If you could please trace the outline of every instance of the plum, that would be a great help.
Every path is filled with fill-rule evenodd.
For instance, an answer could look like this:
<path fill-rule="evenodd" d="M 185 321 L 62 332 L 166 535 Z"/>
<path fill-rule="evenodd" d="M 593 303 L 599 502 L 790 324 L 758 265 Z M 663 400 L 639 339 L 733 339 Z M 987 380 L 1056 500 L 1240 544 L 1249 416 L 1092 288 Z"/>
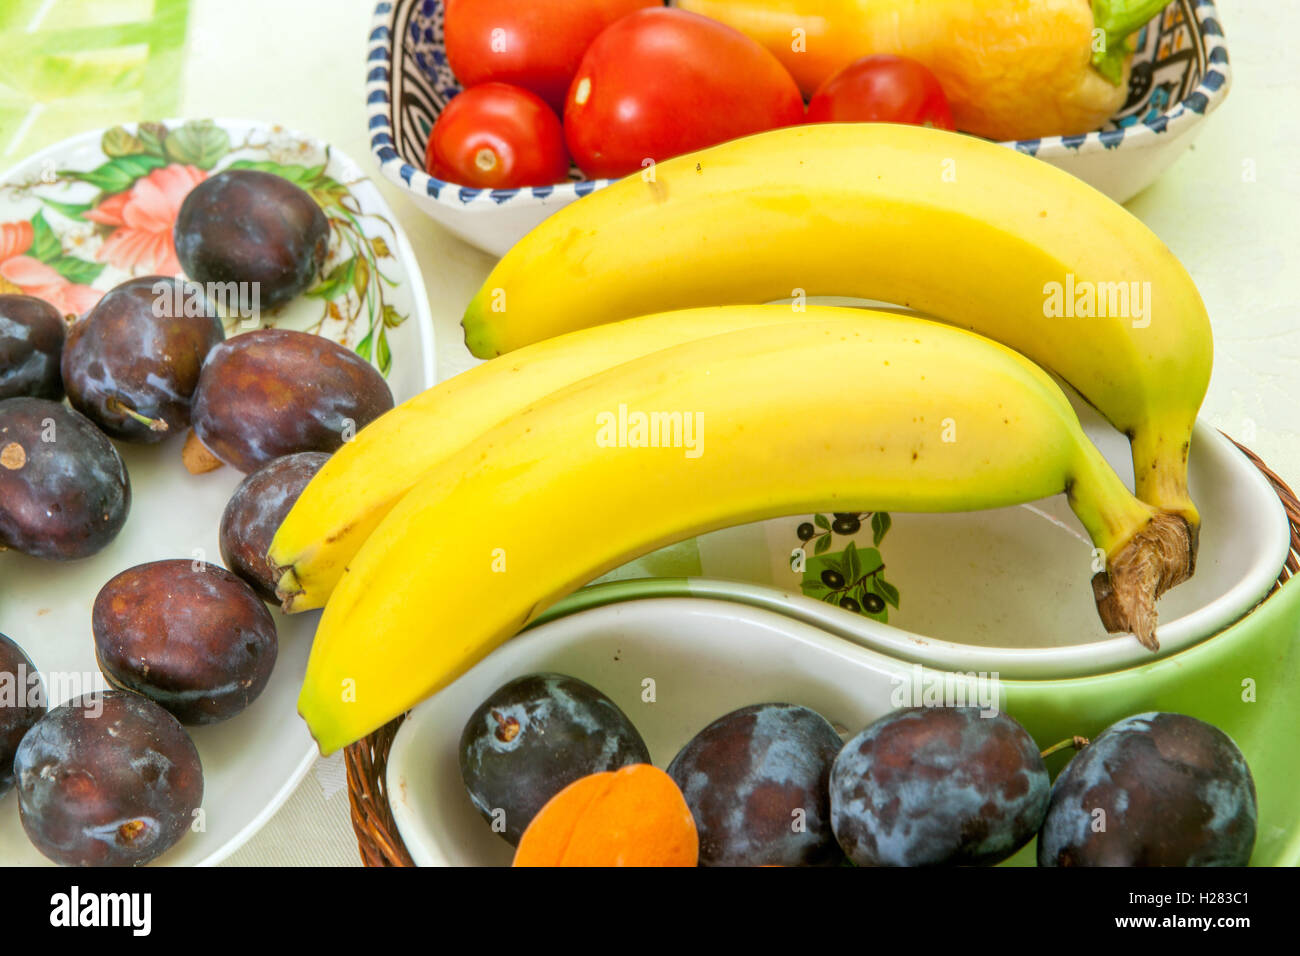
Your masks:
<path fill-rule="evenodd" d="M 194 434 L 214 456 L 248 474 L 276 458 L 304 451 L 332 452 L 373 419 L 394 407 L 392 394 L 379 371 L 353 352 L 324 337 L 290 330 L 266 329 L 241 334 L 214 348 L 203 368 L 193 406 Z"/>
<path fill-rule="evenodd" d="M 1171 713 L 1143 713 L 1114 723 L 1076 755 L 1057 779 L 1038 843 L 1039 866 L 1246 866 L 1256 837 L 1257 805 L 1254 781 L 1243 756 L 1231 738 L 1215 727 L 1190 716 Z"/>
<path fill-rule="evenodd" d="M 140 443 L 154 443 L 185 430 L 189 426 L 191 400 L 207 353 L 225 338 L 222 322 L 196 285 L 161 276 L 148 276 L 129 280 L 113 288 L 85 317 L 73 325 L 62 357 L 62 376 L 70 403 L 113 438 Z"/>
<path fill-rule="evenodd" d="M 20 397 L 0 401 L 0 545 L 38 557 L 57 560 L 74 560 L 92 555 L 110 543 L 124 525 L 130 506 L 130 486 L 125 464 L 111 442 L 83 415 L 58 403 L 43 399 Z"/>
<path fill-rule="evenodd" d="M 697 734 L 672 760 L 667 771 L 682 791 L 698 827 L 701 866 L 832 865 L 843 859 L 831 828 L 828 785 L 830 772 L 842 742 L 830 723 L 809 708 L 783 703 L 751 705 L 718 718 Z"/>
<path fill-rule="evenodd" d="M 307 192 L 281 176 L 253 169 L 229 169 L 197 185 L 184 199 L 174 226 L 174 244 L 182 268 L 189 277 L 201 283 L 222 282 L 257 283 L 259 302 L 271 307 L 294 297 L 309 286 L 328 256 L 329 222 L 318 204 Z"/>
<path fill-rule="evenodd" d="M 267 553 L 276 531 L 309 482 L 331 456 L 320 452 L 303 452 L 273 460 L 243 480 L 226 506 L 220 523 L 219 542 L 224 564 L 266 600 L 276 602 L 275 575 L 267 560 Z"/>
<path fill-rule="evenodd" d="M 1032 738 L 1015 720 L 1002 713 L 985 715 L 976 707 L 916 707 L 895 711 L 876 721 L 847 743 L 835 761 L 830 782 L 831 816 L 836 838 L 852 862 L 861 866 L 991 865 L 1011 856 L 1034 836 L 1046 812 L 1050 790 L 1049 773 Z"/>
<path fill-rule="evenodd" d="M 272 672 L 278 649 L 275 623 L 263 602 L 245 583 L 222 567 L 188 560 L 165 560 L 139 565 L 115 576 L 98 592 L 92 608 L 92 628 L 98 662 L 113 686 L 151 698 L 185 724 L 208 724 L 227 719 L 244 710 L 263 690 Z"/>
<path fill-rule="evenodd" d="M 13 761 L 19 744 L 29 728 L 37 722 L 46 712 L 44 688 L 39 672 L 19 646 L 4 634 L 0 634 L 0 797 L 4 796 L 14 784 Z"/>
<path fill-rule="evenodd" d="M 197 750 L 180 723 L 163 709 L 143 697 L 119 691 L 94 692 L 53 709 L 33 726 L 19 746 L 15 764 L 21 823 L 31 842 L 48 858 L 64 866 L 136 866 L 153 860 L 180 840 L 190 828 L 203 796 L 203 772 Z"/>
<path fill-rule="evenodd" d="M 462 732 L 459 749 L 462 780 L 475 807 L 511 845 L 517 845 L 528 824 L 552 796 L 581 777 L 651 760 L 646 745 L 626 715 L 604 694 L 579 679 L 552 673 L 539 673 L 518 678 L 497 689 L 473 713 Z"/>
<path fill-rule="evenodd" d="M 31 397 L 60 401 L 65 397 L 59 363 L 67 334 L 66 323 L 57 310 L 44 300 L 21 294 L 0 294 L 0 400 L 15 397 Z"/>

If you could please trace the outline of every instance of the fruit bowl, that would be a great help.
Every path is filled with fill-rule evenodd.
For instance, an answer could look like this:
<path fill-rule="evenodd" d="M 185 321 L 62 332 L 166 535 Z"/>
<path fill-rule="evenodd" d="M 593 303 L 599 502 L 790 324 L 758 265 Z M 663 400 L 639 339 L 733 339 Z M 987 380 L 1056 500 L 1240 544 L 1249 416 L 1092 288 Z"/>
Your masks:
<path fill-rule="evenodd" d="M 382 174 L 410 195 L 418 207 L 450 231 L 483 250 L 499 256 L 556 209 L 607 185 L 610 180 L 584 180 L 575 168 L 568 182 L 543 187 L 491 190 L 469 188 L 430 177 L 424 170 L 425 145 L 435 119 L 461 87 L 448 66 L 442 32 L 443 0 L 386 0 L 377 5 L 369 34 L 366 89 L 369 140 Z M 1174 0 L 1136 39 L 1129 100 L 1105 128 L 1083 135 L 1008 142 L 1004 145 L 1035 156 L 1081 178 L 1121 203 L 1152 183 L 1193 141 L 1206 117 L 1227 96 L 1231 74 L 1221 26 L 1212 0 Z"/>
<path fill-rule="evenodd" d="M 41 151 L 0 177 L 0 283 L 49 300 L 63 313 L 82 313 L 110 288 L 133 275 L 171 272 L 171 222 L 189 186 L 213 172 L 242 161 L 293 179 L 310 190 L 349 227 L 332 226 L 325 275 L 306 294 L 261 315 L 263 324 L 321 334 L 355 349 L 369 336 L 372 361 L 386 368 L 389 386 L 399 401 L 433 384 L 432 324 L 419 267 L 391 209 L 350 158 L 316 139 L 259 121 L 178 121 L 85 133 Z M 182 465 L 179 437 L 156 445 L 117 445 L 130 473 L 133 505 L 125 527 L 111 544 L 93 557 L 67 564 L 40 560 L 14 552 L 0 553 L 0 630 L 21 645 L 44 676 L 51 707 L 102 684 L 91 629 L 91 607 L 99 590 L 119 572 L 144 562 L 168 558 L 219 561 L 218 526 L 225 505 L 243 476 L 230 467 L 194 476 Z M 316 760 L 316 750 L 296 711 L 296 699 L 318 615 L 287 617 L 275 612 L 280 652 L 270 683 L 248 710 L 221 724 L 190 728 L 205 770 L 205 830 L 189 833 L 159 861 L 165 865 L 216 864 L 250 838 L 285 801 Z M 15 793 L 0 799 L 0 864 L 26 865 L 46 862 L 23 835 Z M 230 318 L 228 336 L 245 330 L 240 319 Z M 389 282 L 382 283 L 369 264 L 374 263 Z M 349 282 L 331 282 L 331 276 L 347 274 Z"/>
<path fill-rule="evenodd" d="M 458 744 L 462 726 L 484 698 L 504 682 L 535 671 L 554 671 L 583 679 L 604 692 L 626 713 L 646 741 L 654 764 L 664 767 L 682 745 L 713 718 L 748 704 L 777 701 L 806 705 L 824 715 L 844 736 L 904 703 L 899 694 L 968 678 L 914 665 L 855 645 L 807 624 L 766 610 L 701 599 L 656 599 L 591 609 L 554 620 L 502 646 L 468 674 L 413 710 L 398 730 L 388 754 L 384 785 L 401 840 L 417 865 L 506 865 L 513 853 L 473 808 L 458 773 Z M 1042 748 L 1075 734 L 1092 736 L 1121 717 L 1152 710 L 1180 711 L 1215 724 L 1237 741 L 1252 768 L 1259 796 L 1259 826 L 1253 865 L 1293 865 L 1300 860 L 1300 808 L 1293 796 L 1300 779 L 1290 739 L 1300 708 L 1286 688 L 1300 676 L 1300 581 L 1292 581 L 1246 619 L 1199 646 L 1157 662 L 1111 674 L 1075 680 L 965 683 L 1023 724 Z M 1014 864 L 1033 865 L 1033 843 L 1009 861 Z M 1257 687 L 1257 703 L 1243 701 L 1244 680 Z M 1066 764 L 1066 754 L 1054 755 L 1047 764 L 1054 775 Z M 653 680 L 654 700 L 646 703 L 646 680 Z"/>
<path fill-rule="evenodd" d="M 1062 495 L 1046 501 L 995 511 L 945 515 L 901 514 L 844 518 L 804 515 L 736 527 L 681 543 L 616 570 L 542 615 L 542 621 L 583 608 L 646 597 L 691 596 L 719 598 L 775 610 L 892 657 L 946 669 L 998 671 L 1004 678 L 1040 679 L 1098 674 L 1148 663 L 1154 656 L 1129 635 L 1107 635 L 1098 621 L 1089 583 L 1091 547 Z M 1288 554 L 1291 532 L 1279 496 L 1256 466 L 1225 437 L 1202 423 L 1195 433 L 1190 474 L 1192 493 L 1202 509 L 1202 542 L 1196 575 L 1160 599 L 1160 657 L 1191 647 L 1245 615 L 1269 592 Z M 848 611 L 834 603 L 838 594 L 854 595 L 859 605 L 867 604 L 862 592 L 821 587 L 827 574 L 843 576 L 850 549 L 863 575 L 878 567 L 884 584 L 865 593 L 888 595 L 897 601 Z M 1125 480 L 1132 479 L 1128 443 L 1080 401 L 1075 404 L 1086 431 Z M 791 553 L 798 546 L 807 551 L 806 568 L 798 574 L 790 569 Z M 806 543 L 800 539 L 800 527 L 815 533 Z"/>

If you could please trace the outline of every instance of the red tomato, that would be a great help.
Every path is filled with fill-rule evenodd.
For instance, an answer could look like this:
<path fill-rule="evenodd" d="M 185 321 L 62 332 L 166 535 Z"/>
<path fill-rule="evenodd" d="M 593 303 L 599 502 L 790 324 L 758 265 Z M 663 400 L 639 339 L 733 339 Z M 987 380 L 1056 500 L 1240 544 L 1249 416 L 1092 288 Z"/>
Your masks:
<path fill-rule="evenodd" d="M 930 126 L 948 130 L 955 129 L 948 101 L 937 79 L 925 66 L 913 60 L 893 55 L 876 55 L 859 59 L 825 81 L 812 97 L 807 114 L 807 122 L 887 122 Z"/>
<path fill-rule="evenodd" d="M 570 163 L 564 144 L 563 128 L 556 114 L 536 95 L 521 88 L 494 82 L 472 88 L 455 96 L 442 111 L 432 129 L 426 155 L 426 170 L 433 176 L 446 181 L 479 188 L 508 188 L 554 184 L 567 179 Z"/>
<path fill-rule="evenodd" d="M 804 106 L 797 84 L 779 61 L 756 41 L 719 22 L 678 9 L 660 7 L 634 13 L 609 26 L 589 47 L 570 89 L 565 110 L 565 132 L 570 151 L 588 178 L 618 177 L 642 169 L 647 159 L 660 161 L 735 138 L 804 121 Z"/>
<path fill-rule="evenodd" d="M 558 113 L 562 112 L 569 85 L 588 46 L 603 29 L 616 20 L 639 9 L 660 5 L 658 0 L 446 0 L 444 18 L 444 33 L 449 65 L 465 89 L 489 81 L 507 82 L 528 89 L 542 97 Z"/>

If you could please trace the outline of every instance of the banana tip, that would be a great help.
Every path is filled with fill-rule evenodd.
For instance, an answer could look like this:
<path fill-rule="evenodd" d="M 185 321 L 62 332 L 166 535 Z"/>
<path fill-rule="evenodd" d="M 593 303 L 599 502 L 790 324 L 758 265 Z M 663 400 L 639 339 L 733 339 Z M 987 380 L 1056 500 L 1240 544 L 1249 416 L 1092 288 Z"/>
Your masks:
<path fill-rule="evenodd" d="M 299 598 L 304 594 L 304 590 L 298 581 L 295 571 L 291 566 L 281 570 L 276 582 L 276 596 L 280 599 L 281 607 L 284 613 L 291 614 L 301 609 L 296 606 Z"/>
<path fill-rule="evenodd" d="M 462 325 L 465 346 L 475 358 L 490 359 L 498 356 L 502 351 L 494 340 L 495 323 L 488 320 L 482 302 L 483 293 L 481 291 L 468 305 L 462 317 Z"/>
<path fill-rule="evenodd" d="M 322 757 L 328 757 L 345 745 L 339 743 L 337 739 L 339 735 L 336 731 L 332 732 L 319 721 L 313 718 L 313 713 L 319 709 L 312 706 L 313 702 L 308 694 L 305 684 L 299 696 L 297 709 L 298 715 L 304 722 L 313 741 Z"/>

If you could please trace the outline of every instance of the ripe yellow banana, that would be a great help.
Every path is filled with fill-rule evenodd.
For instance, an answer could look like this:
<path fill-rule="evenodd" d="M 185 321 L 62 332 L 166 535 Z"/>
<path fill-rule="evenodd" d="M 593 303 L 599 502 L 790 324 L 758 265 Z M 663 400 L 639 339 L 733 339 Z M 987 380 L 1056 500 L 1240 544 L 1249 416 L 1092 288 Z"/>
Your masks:
<path fill-rule="evenodd" d="M 1148 644 L 1154 643 L 1154 598 L 1187 572 L 1186 538 L 1167 534 L 1169 518 L 1133 497 L 1082 432 L 1068 401 L 1050 377 L 1018 353 L 966 331 L 912 317 L 814 306 L 795 316 L 786 305 L 702 310 L 690 316 L 703 322 L 711 311 L 735 312 L 739 317 L 781 313 L 789 319 L 678 344 L 590 376 L 534 402 L 437 466 L 379 524 L 339 580 L 319 624 L 298 706 L 325 754 L 361 737 L 452 681 L 558 598 L 630 559 L 680 539 L 743 522 L 819 510 L 969 511 L 1022 503 L 1065 491 L 1095 545 L 1106 552 L 1108 591 L 1098 597 Z"/>
<path fill-rule="evenodd" d="M 919 127 L 872 124 L 820 124 L 772 131 L 660 163 L 557 212 L 530 233 L 499 262 L 463 315 L 467 346 L 479 357 L 494 356 L 566 331 L 662 310 L 816 295 L 859 296 L 905 305 L 1005 343 L 1063 377 L 1131 440 L 1138 497 L 1185 520 L 1194 552 L 1200 519 L 1186 489 L 1187 460 L 1192 427 L 1208 385 L 1213 355 L 1209 320 L 1195 285 L 1169 249 L 1136 218 L 1093 188 L 1045 163 L 972 137 Z"/>
<path fill-rule="evenodd" d="M 666 347 L 736 329 L 788 321 L 793 315 L 787 310 L 714 310 L 626 320 L 606 327 L 580 331 L 556 340 L 546 340 L 464 372 L 416 396 L 372 422 L 336 452 L 306 488 L 277 531 L 267 556 L 279 570 L 278 591 L 284 610 L 291 613 L 323 607 L 346 566 L 378 524 L 421 477 L 495 425 L 550 394 L 581 379 Z"/>

